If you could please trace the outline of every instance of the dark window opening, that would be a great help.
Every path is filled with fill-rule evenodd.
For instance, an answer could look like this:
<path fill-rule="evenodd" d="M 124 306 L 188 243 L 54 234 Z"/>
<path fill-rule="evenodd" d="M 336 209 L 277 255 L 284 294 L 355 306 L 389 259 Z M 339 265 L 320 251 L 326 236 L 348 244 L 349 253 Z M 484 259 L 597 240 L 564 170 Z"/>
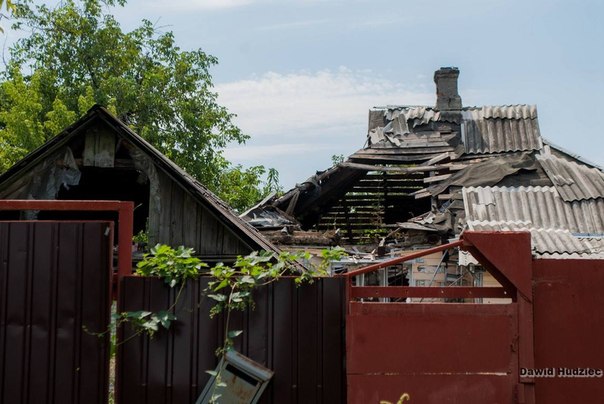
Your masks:
<path fill-rule="evenodd" d="M 144 175 L 132 168 L 111 168 L 81 167 L 81 178 L 78 186 L 61 187 L 57 196 L 56 200 L 101 200 L 130 201 L 134 202 L 134 234 L 146 230 L 147 219 L 149 214 L 149 195 L 150 189 L 149 182 Z M 116 223 L 115 232 L 115 244 L 118 240 L 118 233 L 117 212 L 84 212 L 62 211 L 41 211 L 38 216 L 38 220 L 111 220 Z"/>

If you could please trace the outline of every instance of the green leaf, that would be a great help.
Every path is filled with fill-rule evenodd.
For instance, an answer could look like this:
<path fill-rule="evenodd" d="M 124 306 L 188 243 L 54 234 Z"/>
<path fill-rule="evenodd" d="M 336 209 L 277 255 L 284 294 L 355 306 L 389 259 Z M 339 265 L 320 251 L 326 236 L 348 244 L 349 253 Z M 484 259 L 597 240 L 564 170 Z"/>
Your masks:
<path fill-rule="evenodd" d="M 209 294 L 208 297 L 213 299 L 219 302 L 223 302 L 226 301 L 227 297 L 226 295 L 218 294 Z"/>
<path fill-rule="evenodd" d="M 243 333 L 243 331 L 241 330 L 232 330 L 227 333 L 229 339 L 230 338 L 235 338 Z"/>
<path fill-rule="evenodd" d="M 228 281 L 227 279 L 223 279 L 218 285 L 214 287 L 211 288 L 216 292 L 228 286 Z"/>
<path fill-rule="evenodd" d="M 136 311 L 132 312 L 126 312 L 122 314 L 125 314 L 127 318 L 141 319 L 147 317 L 152 314 L 152 312 L 146 311 Z"/>
<path fill-rule="evenodd" d="M 166 311 L 161 311 L 154 314 L 154 316 L 160 323 L 165 329 L 169 329 L 171 322 L 177 319 L 175 315 L 173 313 Z"/>
<path fill-rule="evenodd" d="M 149 330 L 154 332 L 158 331 L 159 327 L 158 326 L 158 322 L 155 320 L 151 320 L 143 323 L 141 325 L 144 329 Z"/>
<path fill-rule="evenodd" d="M 243 283 L 254 284 L 256 283 L 254 278 L 248 275 L 244 275 L 246 276 L 241 277 L 240 282 Z"/>

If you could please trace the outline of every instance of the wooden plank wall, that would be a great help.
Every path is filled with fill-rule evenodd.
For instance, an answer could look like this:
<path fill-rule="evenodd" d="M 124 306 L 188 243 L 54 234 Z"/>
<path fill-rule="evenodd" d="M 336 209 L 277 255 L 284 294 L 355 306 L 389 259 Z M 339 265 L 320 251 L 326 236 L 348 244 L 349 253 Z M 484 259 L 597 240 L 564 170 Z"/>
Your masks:
<path fill-rule="evenodd" d="M 234 256 L 247 254 L 253 250 L 236 235 L 211 212 L 183 188 L 158 168 L 160 200 L 159 208 L 150 206 L 149 229 L 150 244 L 162 243 L 174 246 L 182 245 L 194 248 L 197 254 L 204 256 Z M 154 205 L 154 198 L 150 198 L 150 203 Z"/>

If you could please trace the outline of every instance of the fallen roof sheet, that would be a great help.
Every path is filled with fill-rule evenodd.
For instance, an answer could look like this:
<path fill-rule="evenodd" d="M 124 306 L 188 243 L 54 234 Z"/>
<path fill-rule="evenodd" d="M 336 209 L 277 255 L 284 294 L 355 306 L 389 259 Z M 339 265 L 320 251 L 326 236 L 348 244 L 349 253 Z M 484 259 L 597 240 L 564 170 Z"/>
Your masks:
<path fill-rule="evenodd" d="M 530 223 L 531 227 L 547 229 L 566 229 L 573 233 L 580 233 L 585 236 L 599 236 L 604 234 L 604 198 L 572 202 L 565 202 L 560 196 L 555 187 L 522 187 L 471 187 L 462 189 L 467 221 L 525 221 Z"/>
<path fill-rule="evenodd" d="M 249 224 L 258 229 L 267 229 L 282 228 L 288 226 L 298 226 L 298 224 L 293 218 L 289 217 L 283 212 L 277 208 L 270 205 L 257 207 L 248 211 L 240 217 L 247 221 Z"/>
<path fill-rule="evenodd" d="M 426 124 L 432 121 L 436 121 L 440 119 L 440 113 L 432 108 L 426 107 L 402 107 L 398 108 L 390 108 L 384 112 L 388 124 L 385 128 L 385 132 L 392 132 L 396 134 L 404 134 L 409 132 L 408 122 L 412 120 L 412 127 Z"/>
<path fill-rule="evenodd" d="M 536 171 L 537 164 L 529 153 L 521 152 L 490 158 L 484 161 L 470 165 L 445 179 L 441 182 L 431 186 L 427 189 L 430 194 L 434 196 L 443 192 L 452 186 L 464 186 L 468 187 L 475 186 L 492 186 L 497 184 L 506 177 L 517 173 L 522 170 L 529 171 Z"/>
<path fill-rule="evenodd" d="M 537 159 L 556 188 L 562 198 L 566 201 L 578 201 L 587 199 L 604 198 L 604 173 L 597 168 L 593 168 L 570 161 L 551 155 L 537 155 Z"/>

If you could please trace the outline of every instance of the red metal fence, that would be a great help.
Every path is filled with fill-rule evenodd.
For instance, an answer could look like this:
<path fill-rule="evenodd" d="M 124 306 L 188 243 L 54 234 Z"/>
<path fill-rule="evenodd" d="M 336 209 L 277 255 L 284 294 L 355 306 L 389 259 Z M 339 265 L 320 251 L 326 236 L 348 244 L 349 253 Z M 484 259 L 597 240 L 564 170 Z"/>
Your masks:
<path fill-rule="evenodd" d="M 107 403 L 109 340 L 107 333 L 102 337 L 91 334 L 106 331 L 110 313 L 110 276 L 112 245 L 111 223 L 93 222 L 84 223 L 66 222 L 0 222 L 0 403 Z"/>
<path fill-rule="evenodd" d="M 344 280 L 340 278 L 318 279 L 314 284 L 297 287 L 293 279 L 284 279 L 254 291 L 255 309 L 232 313 L 229 329 L 245 331 L 236 340 L 235 349 L 274 371 L 275 375 L 261 398 L 261 403 L 341 403 L 346 402 L 344 330 Z M 224 318 L 209 319 L 209 310 L 213 301 L 202 296 L 209 279 L 189 281 L 174 310 L 178 320 L 169 332 L 161 331 L 152 339 L 144 337 L 132 337 L 132 330 L 127 327 L 118 351 L 118 399 L 120 403 L 193 403 L 211 376 L 205 372 L 215 368 L 218 362 L 215 352 L 223 343 L 225 329 Z M 167 310 L 173 303 L 178 290 L 170 290 L 160 278 L 126 277 L 122 282 L 120 311 Z"/>
<path fill-rule="evenodd" d="M 460 242 L 436 248 L 440 250 L 457 246 L 470 251 L 504 286 L 500 288 L 464 288 L 356 287 L 346 278 L 319 279 L 312 285 L 297 287 L 291 278 L 257 289 L 254 309 L 233 315 L 229 328 L 243 330 L 234 348 L 276 372 L 260 402 L 265 403 L 401 403 L 600 403 L 604 394 L 604 313 L 604 260 L 532 260 L 529 233 L 467 233 Z M 112 258 L 111 222 L 0 222 L 0 402 L 103 403 L 107 401 L 109 356 L 108 335 L 93 335 L 108 330 Z M 193 403 L 218 362 L 215 352 L 226 335 L 224 317 L 208 318 L 212 302 L 202 296 L 209 279 L 188 282 L 174 308 L 177 290 L 168 288 L 161 279 L 126 276 L 121 284 L 119 310 L 126 311 L 172 309 L 178 318 L 169 331 L 162 330 L 152 339 L 134 335 L 127 326 L 123 331 L 117 357 L 119 403 Z M 375 298 L 422 297 L 510 297 L 513 303 L 496 305 L 445 303 L 380 303 Z M 132 204 L 101 201 L 99 205 L 74 204 L 58 205 L 56 209 L 117 209 L 128 219 Z M 128 225 L 122 227 L 120 258 L 121 275 L 130 270 Z M 53 207 L 52 202 L 37 202 L 19 207 L 12 201 L 0 202 L 0 209 L 36 209 Z M 548 370 L 546 377 L 523 374 L 528 370 Z"/>
<path fill-rule="evenodd" d="M 451 287 L 374 287 L 352 286 L 352 276 L 431 253 L 460 246 L 476 247 L 466 241 L 462 240 L 429 250 L 420 251 L 405 257 L 353 271 L 348 274 L 347 338 L 347 363 L 348 399 L 350 403 L 400 403 L 406 401 L 428 403 L 515 403 L 525 387 L 519 387 L 519 333 L 523 320 L 520 315 L 523 297 L 514 281 L 503 282 L 505 288 Z M 400 302 L 384 303 L 371 300 L 377 298 L 438 297 L 474 298 L 481 297 L 511 297 L 514 303 L 493 305 L 458 303 L 410 303 Z M 530 259 L 530 244 L 515 249 L 518 260 L 515 270 L 525 270 L 522 260 Z M 510 267 L 494 267 L 490 261 L 488 266 L 499 278 L 510 275 Z M 480 245 L 483 240 L 477 235 L 469 239 Z M 530 242 L 525 235 L 519 235 L 518 242 Z"/>

